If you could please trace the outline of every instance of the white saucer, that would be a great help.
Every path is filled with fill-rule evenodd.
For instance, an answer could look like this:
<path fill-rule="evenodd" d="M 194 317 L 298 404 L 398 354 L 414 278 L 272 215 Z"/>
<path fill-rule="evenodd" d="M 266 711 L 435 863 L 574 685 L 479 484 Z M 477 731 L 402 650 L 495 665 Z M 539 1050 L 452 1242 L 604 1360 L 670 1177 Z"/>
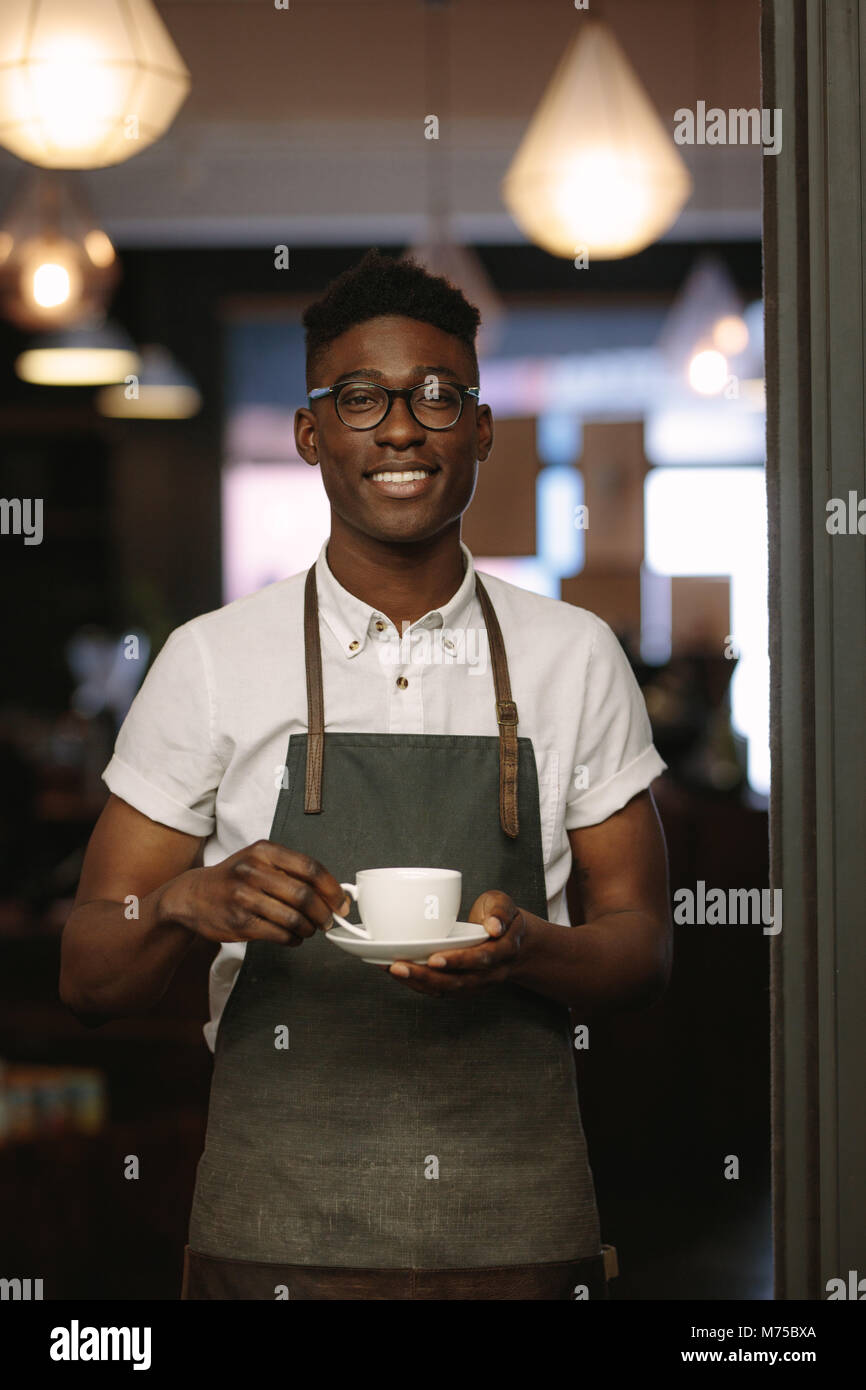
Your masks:
<path fill-rule="evenodd" d="M 349 933 L 344 928 L 336 926 L 324 934 L 328 939 L 350 954 L 370 963 L 381 965 L 401 960 L 424 963 L 435 952 L 471 946 L 487 940 L 494 940 L 482 925 L 457 921 L 447 936 L 420 941 L 369 941 Z"/>

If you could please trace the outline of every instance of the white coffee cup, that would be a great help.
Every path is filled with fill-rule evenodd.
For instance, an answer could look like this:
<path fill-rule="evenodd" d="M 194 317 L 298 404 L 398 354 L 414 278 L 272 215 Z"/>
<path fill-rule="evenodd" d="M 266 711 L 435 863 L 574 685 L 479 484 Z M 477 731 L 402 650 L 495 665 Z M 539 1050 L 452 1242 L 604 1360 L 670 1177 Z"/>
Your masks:
<path fill-rule="evenodd" d="M 456 870 L 413 867 L 390 867 L 358 871 L 356 884 L 341 883 L 341 887 L 357 902 L 363 925 L 361 929 L 334 913 L 334 921 L 356 932 L 361 931 L 371 940 L 392 941 L 412 941 L 431 940 L 447 936 L 456 922 L 460 907 L 462 888 L 462 873 Z"/>

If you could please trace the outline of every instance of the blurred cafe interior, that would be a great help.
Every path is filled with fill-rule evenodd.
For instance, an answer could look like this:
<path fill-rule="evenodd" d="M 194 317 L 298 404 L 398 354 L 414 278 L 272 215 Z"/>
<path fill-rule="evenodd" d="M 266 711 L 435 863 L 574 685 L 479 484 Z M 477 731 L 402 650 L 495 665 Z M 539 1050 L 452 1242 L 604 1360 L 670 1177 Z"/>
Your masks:
<path fill-rule="evenodd" d="M 639 681 L 666 772 L 653 786 L 667 840 L 671 886 L 768 887 L 769 697 L 760 144 L 674 140 L 678 109 L 760 107 L 760 0 L 610 0 L 587 11 L 551 0 L 354 0 L 140 0 L 140 26 L 131 34 L 114 0 L 61 4 L 6 0 L 0 20 L 0 483 L 5 604 L 0 704 L 3 836 L 0 862 L 0 1236 L 3 1270 L 39 1273 L 48 1298 L 175 1299 L 213 1059 L 202 1038 L 212 946 L 199 939 L 159 1005 L 146 1015 L 85 1029 L 58 999 L 59 946 L 89 836 L 108 791 L 101 779 L 120 724 L 152 660 L 175 626 L 312 564 L 329 529 L 322 480 L 296 456 L 291 423 L 304 398 L 303 307 L 371 246 L 414 257 L 457 283 L 482 312 L 481 389 L 496 418 L 496 474 L 482 472 L 461 533 L 480 570 L 598 613 L 617 633 Z M 709 925 L 677 927 L 672 985 L 658 1005 L 595 1023 L 592 1049 L 574 1056 L 605 1241 L 619 1252 L 612 1299 L 771 1299 L 769 937 Z M 105 76 L 112 60 L 142 85 L 140 125 L 129 129 L 128 89 Z M 739 1154 L 741 1181 L 720 1181 L 722 1155 Z M 140 1181 L 124 1180 L 126 1154 L 140 1155 Z M 579 889 L 569 885 L 571 921 L 580 921 Z M 40 499 L 17 517 L 7 499 Z"/>

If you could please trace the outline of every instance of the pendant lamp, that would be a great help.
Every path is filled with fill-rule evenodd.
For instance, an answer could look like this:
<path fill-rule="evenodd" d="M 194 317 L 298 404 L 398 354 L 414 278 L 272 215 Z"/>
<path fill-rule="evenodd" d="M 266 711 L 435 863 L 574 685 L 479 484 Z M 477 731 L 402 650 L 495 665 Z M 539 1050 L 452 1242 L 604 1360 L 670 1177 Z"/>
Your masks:
<path fill-rule="evenodd" d="M 141 419 L 184 419 L 195 415 L 201 408 L 201 396 L 192 380 L 168 350 L 157 344 L 147 344 L 140 349 L 141 365 L 133 380 L 121 384 L 106 386 L 96 393 L 96 407 L 100 414 L 110 418 Z"/>
<path fill-rule="evenodd" d="M 28 170 L 7 214 L 0 223 L 0 315 L 24 330 L 49 331 L 103 311 L 121 275 L 112 241 L 97 224 L 81 190 L 71 176 L 55 171 Z"/>
<path fill-rule="evenodd" d="M 187 93 L 191 76 L 151 0 L 4 0 L 0 8 L 0 143 L 21 159 L 46 168 L 86 169 L 118 164 L 141 152 L 167 131 Z"/>
<path fill-rule="evenodd" d="M 503 198 L 517 224 L 531 240 L 554 255 L 575 258 L 584 251 L 591 259 L 613 259 L 635 254 L 660 237 L 676 220 L 692 190 L 692 180 L 679 152 L 614 35 L 604 21 L 582 17 L 581 32 L 563 56 L 521 142 L 502 184 Z"/>
<path fill-rule="evenodd" d="M 94 318 L 52 334 L 41 335 L 20 354 L 15 363 L 15 370 L 19 378 L 32 384 L 54 386 L 86 386 L 120 382 L 141 370 L 141 360 L 131 339 L 122 327 L 110 320 Z"/>
<path fill-rule="evenodd" d="M 677 383 L 701 396 L 714 396 L 731 389 L 732 379 L 750 378 L 761 369 L 761 351 L 744 316 L 744 301 L 725 265 L 717 256 L 704 255 L 694 263 L 665 320 L 656 345 Z"/>

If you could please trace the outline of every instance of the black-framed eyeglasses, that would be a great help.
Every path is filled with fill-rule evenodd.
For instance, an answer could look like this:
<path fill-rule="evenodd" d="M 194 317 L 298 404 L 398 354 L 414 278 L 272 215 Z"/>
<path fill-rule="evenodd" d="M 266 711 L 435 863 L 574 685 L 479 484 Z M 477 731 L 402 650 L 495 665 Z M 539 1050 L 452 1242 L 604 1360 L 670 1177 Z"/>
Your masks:
<path fill-rule="evenodd" d="M 308 394 L 308 404 L 333 394 L 337 414 L 342 423 L 355 430 L 371 429 L 382 423 L 390 411 L 395 398 L 404 398 L 414 419 L 425 429 L 442 430 L 453 427 L 461 417 L 466 397 L 471 396 L 478 402 L 481 386 L 464 386 L 432 378 L 424 383 L 409 388 L 395 389 L 361 379 L 338 383 L 326 388 L 317 388 Z"/>

